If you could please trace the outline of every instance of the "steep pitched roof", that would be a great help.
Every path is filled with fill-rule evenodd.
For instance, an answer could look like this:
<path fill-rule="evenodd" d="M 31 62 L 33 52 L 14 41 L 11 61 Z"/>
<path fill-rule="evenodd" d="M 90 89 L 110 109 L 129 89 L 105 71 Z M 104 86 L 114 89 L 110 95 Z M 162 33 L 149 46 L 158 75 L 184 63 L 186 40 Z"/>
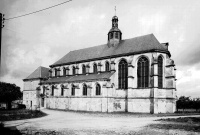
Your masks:
<path fill-rule="evenodd" d="M 153 34 L 148 34 L 150 35 L 146 35 L 129 39 L 123 40 L 120 41 L 119 44 L 114 47 L 108 47 L 108 45 L 106 44 L 88 48 L 72 51 L 71 51 L 59 60 L 50 66 L 55 66 L 72 63 L 74 62 L 85 61 L 100 58 L 110 57 L 120 55 L 124 55 L 134 53 L 141 53 L 147 51 L 157 50 L 165 52 L 169 54 L 170 54 L 166 47 L 164 45 L 160 44 Z"/>
<path fill-rule="evenodd" d="M 36 79 L 43 78 L 47 78 L 49 74 L 49 68 L 43 67 L 41 66 L 39 67 L 26 78 L 23 80 Z"/>

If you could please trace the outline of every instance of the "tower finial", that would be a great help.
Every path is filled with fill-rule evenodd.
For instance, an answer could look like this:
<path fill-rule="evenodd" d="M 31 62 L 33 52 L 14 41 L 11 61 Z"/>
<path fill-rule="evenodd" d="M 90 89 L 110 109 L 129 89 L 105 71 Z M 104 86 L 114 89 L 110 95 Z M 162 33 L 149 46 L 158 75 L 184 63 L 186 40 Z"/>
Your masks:
<path fill-rule="evenodd" d="M 116 5 L 115 7 L 115 17 L 116 15 Z"/>

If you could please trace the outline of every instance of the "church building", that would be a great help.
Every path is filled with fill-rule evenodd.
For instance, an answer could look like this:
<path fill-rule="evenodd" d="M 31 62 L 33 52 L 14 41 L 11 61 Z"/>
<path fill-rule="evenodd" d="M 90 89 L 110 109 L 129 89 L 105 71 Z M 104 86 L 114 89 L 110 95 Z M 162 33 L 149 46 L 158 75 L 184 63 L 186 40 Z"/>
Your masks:
<path fill-rule="evenodd" d="M 122 112 L 145 113 L 173 113 L 176 109 L 176 79 L 175 70 L 176 72 L 174 61 L 170 58 L 171 55 L 168 49 L 168 43 L 160 43 L 152 33 L 147 35 L 126 39 L 122 39 L 122 33 L 118 27 L 118 17 L 114 16 L 112 19 L 112 26 L 108 33 L 107 43 L 102 45 L 71 51 L 59 60 L 49 66 L 49 72 L 47 77 L 41 77 L 34 91 L 38 91 L 38 101 L 36 104 L 50 109 L 82 111 L 105 112 Z M 31 77 L 24 79 L 24 84 L 30 85 Z M 23 91 L 27 92 L 26 86 Z M 23 101 L 28 104 L 30 103 Z"/>

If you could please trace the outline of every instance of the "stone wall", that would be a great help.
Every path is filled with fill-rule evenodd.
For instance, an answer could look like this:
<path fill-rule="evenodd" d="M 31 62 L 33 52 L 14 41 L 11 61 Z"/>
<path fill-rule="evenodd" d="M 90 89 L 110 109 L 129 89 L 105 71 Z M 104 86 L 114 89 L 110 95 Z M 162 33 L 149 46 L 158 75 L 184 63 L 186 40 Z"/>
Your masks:
<path fill-rule="evenodd" d="M 89 97 L 81 98 L 74 97 L 68 98 L 67 97 L 63 98 L 58 98 L 53 97 L 49 98 L 46 98 L 46 108 L 57 109 L 71 110 L 78 111 L 86 111 L 103 112 L 113 112 L 113 98 L 93 98 Z"/>
<path fill-rule="evenodd" d="M 31 109 L 32 106 L 32 109 L 36 107 L 35 106 L 39 103 L 38 102 L 36 94 L 36 90 L 32 90 L 34 91 L 23 91 L 23 104 L 25 104 L 27 109 Z"/>
<path fill-rule="evenodd" d="M 23 104 L 25 104 L 27 109 L 35 109 L 39 104 L 38 94 L 39 94 L 37 90 L 36 89 L 39 85 L 40 80 L 39 79 L 37 80 L 28 80 L 24 81 L 23 96 Z"/>
<path fill-rule="evenodd" d="M 102 66 L 100 67 L 101 71 L 105 71 L 105 63 L 107 60 L 110 64 L 112 72 L 116 72 L 110 77 L 110 81 L 86 82 L 81 82 L 73 83 L 76 87 L 76 91 L 75 96 L 71 96 L 71 88 L 72 84 L 56 84 L 55 95 L 50 97 L 51 89 L 51 85 L 44 85 L 50 89 L 46 94 L 50 96 L 46 100 L 46 108 L 61 109 L 87 111 L 112 112 L 123 112 L 148 113 L 171 113 L 175 112 L 176 90 L 175 67 L 174 63 L 166 54 L 158 53 L 145 53 L 143 54 L 139 54 L 132 56 L 126 56 L 94 61 L 81 63 L 58 67 L 57 68 L 69 67 L 70 71 L 69 74 L 72 74 L 72 67 L 74 66 L 79 67 L 78 73 L 81 74 L 82 72 L 82 64 L 89 65 L 89 72 L 92 73 L 93 71 L 93 64 L 101 63 Z M 137 62 L 142 56 L 146 57 L 149 61 L 149 75 L 150 73 L 149 82 L 149 88 L 145 88 L 141 89 L 137 87 Z M 123 59 L 127 60 L 128 66 L 128 90 L 118 89 L 118 68 L 119 62 Z M 157 59 L 160 55 L 163 59 L 163 88 L 161 89 L 158 88 L 158 66 Z M 95 87 L 98 82 L 101 86 L 101 95 L 96 97 L 95 93 Z M 88 92 L 87 96 L 83 96 L 82 91 L 82 87 L 85 83 L 88 87 Z M 61 85 L 65 85 L 66 88 L 62 97 L 61 95 Z M 61 75 L 63 75 L 63 71 L 61 69 Z"/>

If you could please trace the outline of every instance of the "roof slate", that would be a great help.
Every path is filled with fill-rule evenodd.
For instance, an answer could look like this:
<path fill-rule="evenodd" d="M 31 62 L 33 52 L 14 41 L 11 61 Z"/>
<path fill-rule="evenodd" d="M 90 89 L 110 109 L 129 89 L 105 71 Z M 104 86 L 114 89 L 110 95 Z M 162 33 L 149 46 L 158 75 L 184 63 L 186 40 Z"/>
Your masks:
<path fill-rule="evenodd" d="M 46 78 L 49 76 L 49 68 L 43 67 L 41 66 L 39 67 L 26 78 L 23 80 L 33 79 Z"/>
<path fill-rule="evenodd" d="M 55 78 L 51 78 L 48 80 L 42 82 L 42 84 L 46 84 L 57 83 L 62 83 L 66 82 L 67 83 L 78 82 L 89 81 L 100 80 L 104 79 L 105 80 L 109 79 L 114 73 L 115 72 L 103 72 L 105 73 L 96 74 L 80 75 L 75 76 L 61 77 Z"/>
<path fill-rule="evenodd" d="M 127 54 L 132 53 L 137 53 L 145 51 L 156 50 L 164 51 L 169 53 L 169 52 L 165 46 L 159 43 L 159 42 L 152 33 L 148 35 L 146 35 L 129 39 L 123 40 L 120 41 L 119 44 L 113 47 L 108 47 L 108 45 L 106 44 L 92 47 L 78 50 L 72 51 L 71 51 L 63 57 L 56 62 L 49 66 L 57 66 L 65 64 L 69 64 L 69 63 L 81 61 L 94 59 L 99 58 L 107 57 L 111 56 Z"/>

